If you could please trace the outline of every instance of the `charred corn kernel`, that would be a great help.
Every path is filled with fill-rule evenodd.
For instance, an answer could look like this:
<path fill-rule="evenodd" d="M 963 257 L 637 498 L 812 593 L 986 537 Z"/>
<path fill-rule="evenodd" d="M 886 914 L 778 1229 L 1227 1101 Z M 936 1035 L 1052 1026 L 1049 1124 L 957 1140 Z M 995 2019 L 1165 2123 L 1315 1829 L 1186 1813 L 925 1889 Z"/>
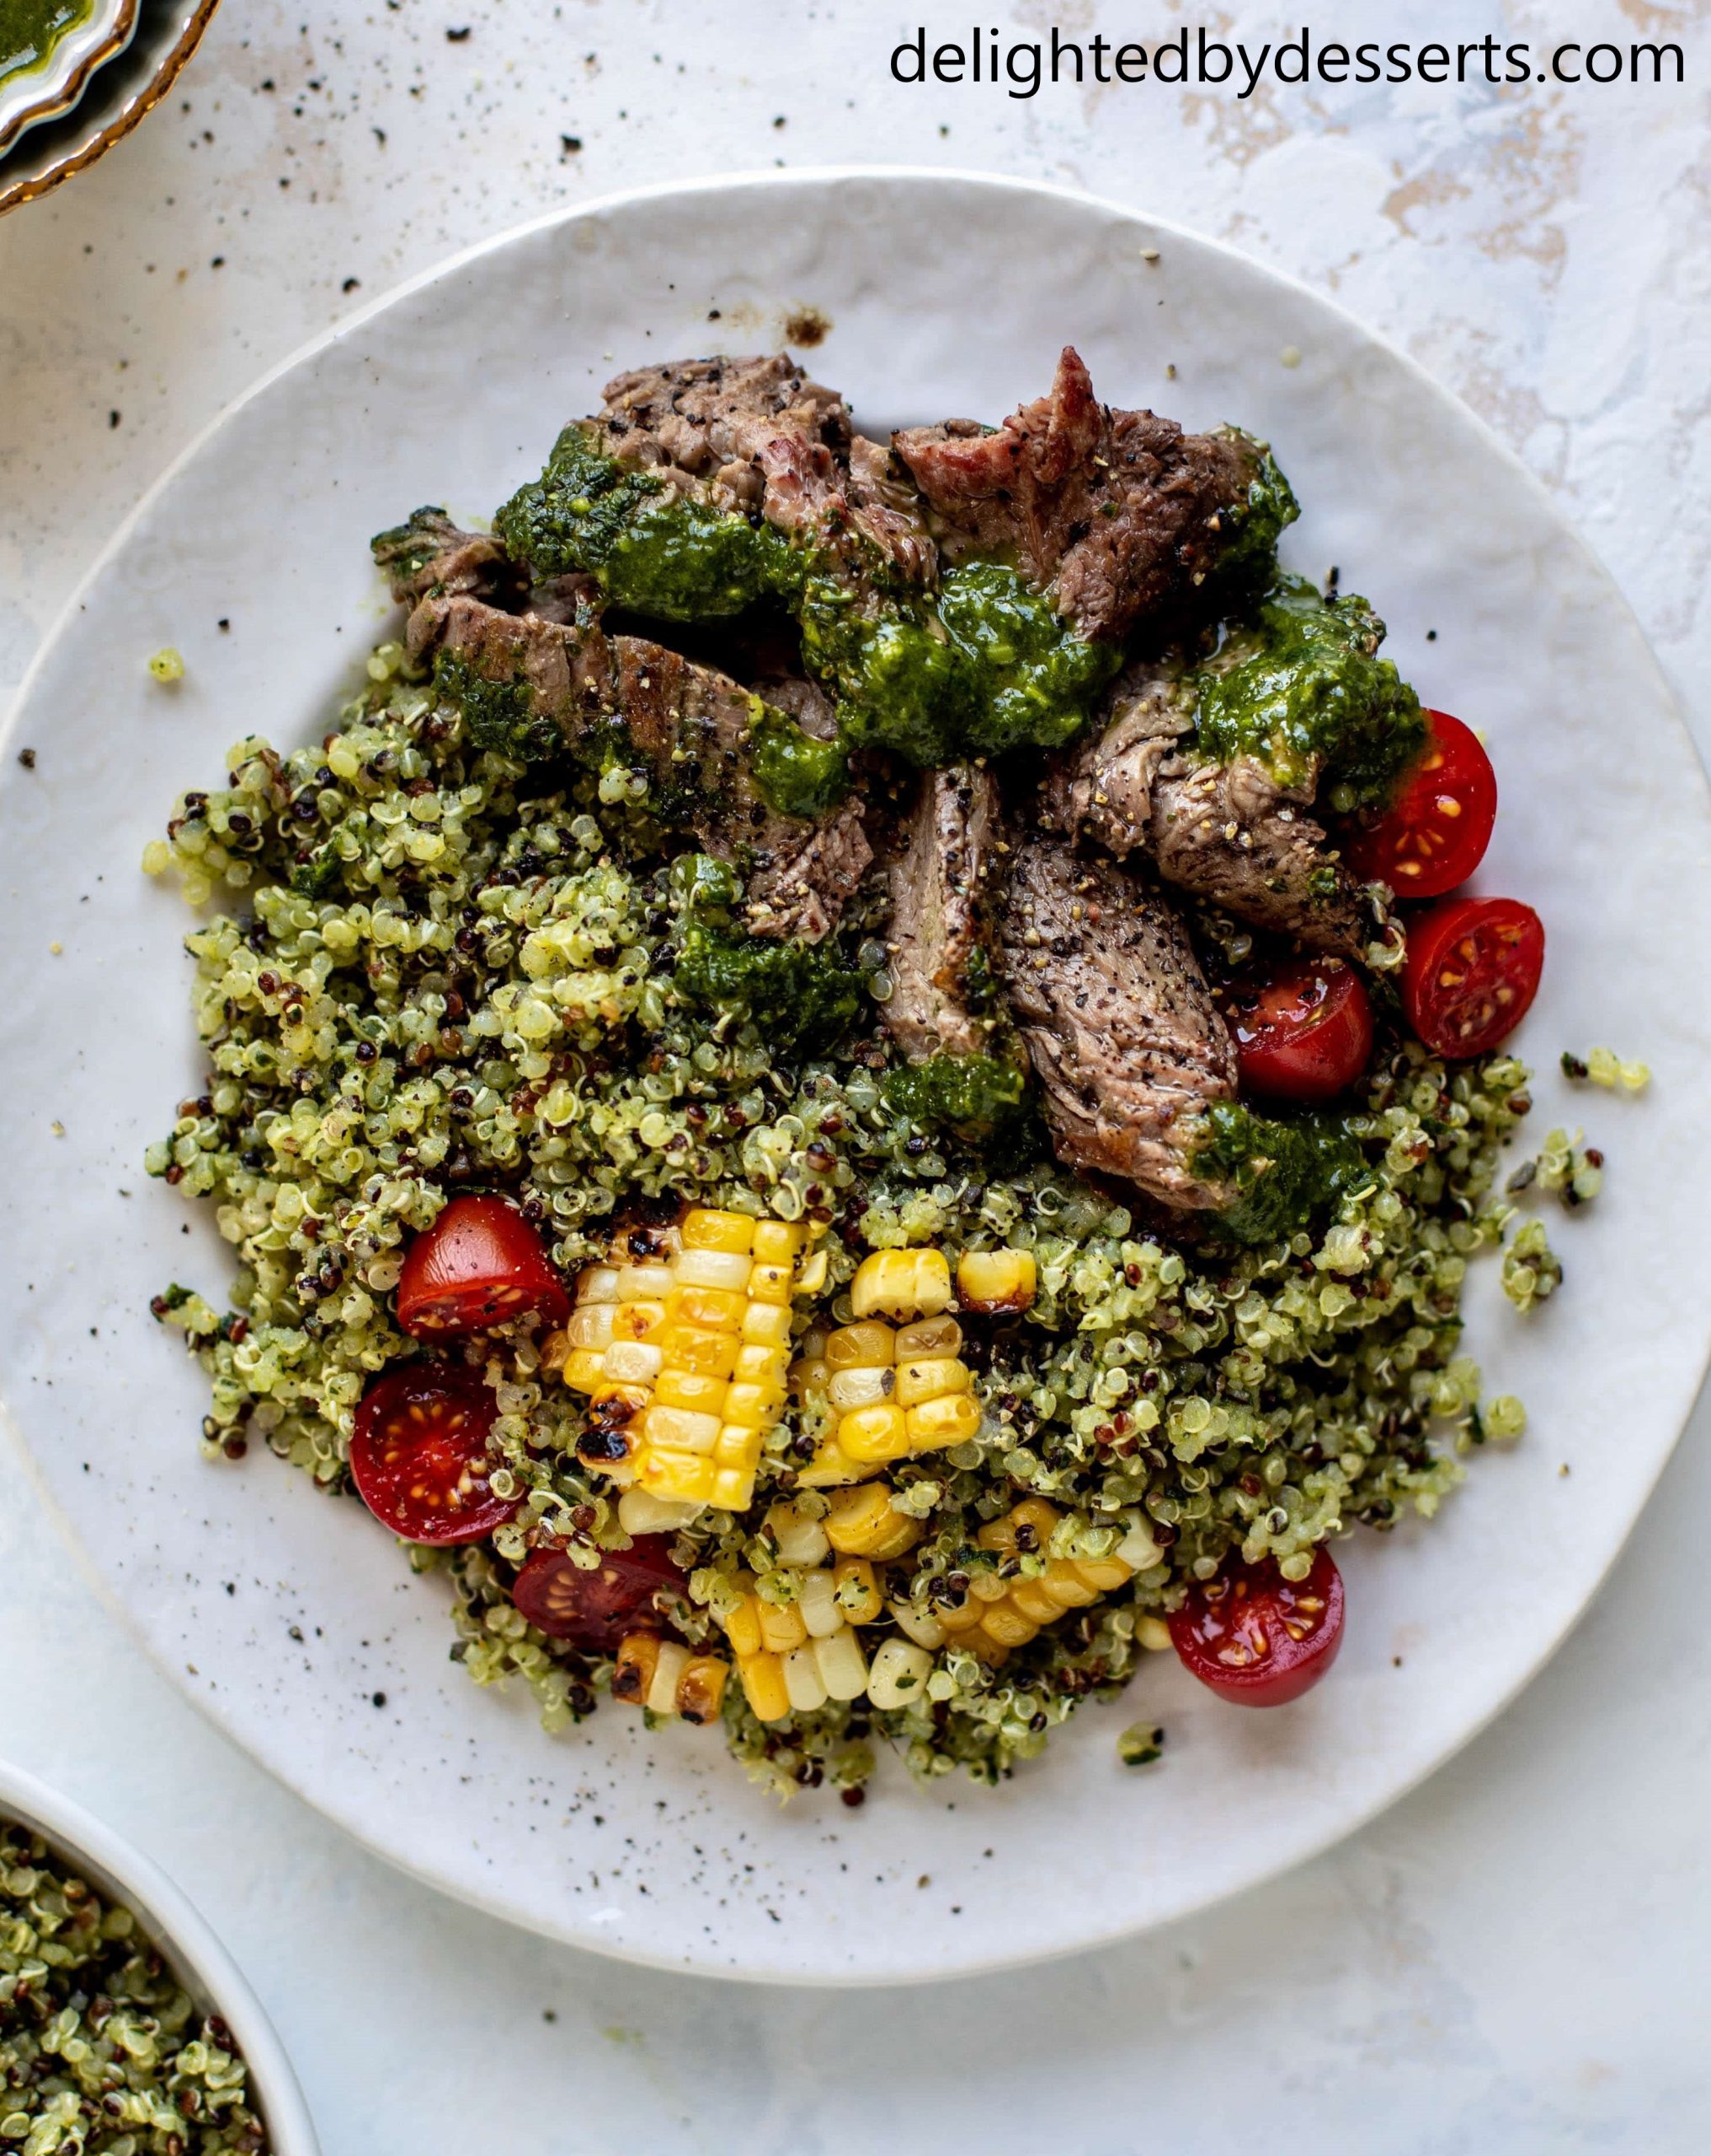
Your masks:
<path fill-rule="evenodd" d="M 656 1408 L 676 1408 L 701 1412 L 722 1419 L 722 1411 L 730 1385 L 728 1380 L 679 1368 L 662 1369 L 655 1381 L 653 1396 Z"/>
<path fill-rule="evenodd" d="M 900 1358 L 895 1377 L 895 1396 L 898 1405 L 907 1410 L 946 1396 L 967 1394 L 972 1387 L 973 1375 L 967 1366 L 955 1356 L 904 1360 Z"/>
<path fill-rule="evenodd" d="M 620 1644 L 612 1682 L 613 1697 L 641 1705 L 657 1716 L 678 1717 L 694 1724 L 706 1724 L 717 1715 L 730 1667 L 720 1656 L 694 1652 L 681 1643 L 645 1632 L 628 1636 Z"/>
<path fill-rule="evenodd" d="M 892 1368 L 861 1367 L 840 1370 L 829 1377 L 824 1390 L 829 1405 L 840 1414 L 890 1401 L 897 1388 L 897 1374 Z"/>
<path fill-rule="evenodd" d="M 846 1623 L 828 1636 L 814 1639 L 813 1651 L 818 1677 L 826 1695 L 834 1700 L 850 1702 L 864 1695 L 868 1685 L 868 1665 L 855 1632 Z"/>
<path fill-rule="evenodd" d="M 967 1442 L 978 1432 L 981 1421 L 980 1406 L 965 1391 L 932 1399 L 906 1410 L 908 1449 L 922 1450 L 944 1448 Z"/>
<path fill-rule="evenodd" d="M 746 1698 L 757 1719 L 764 1723 L 781 1720 L 790 1713 L 792 1704 L 786 1682 L 782 1659 L 776 1655 L 763 1652 L 745 1660 L 738 1659 L 738 1672 Z"/>
<path fill-rule="evenodd" d="M 840 1417 L 836 1428 L 836 1442 L 845 1457 L 878 1465 L 900 1457 L 909 1450 L 911 1443 L 907 1416 L 901 1408 L 892 1403 L 882 1403 L 854 1411 Z"/>
<path fill-rule="evenodd" d="M 946 1310 L 952 1298 L 949 1263 L 941 1251 L 929 1248 L 877 1252 L 862 1261 L 850 1285 L 851 1306 L 858 1321 L 879 1312 L 898 1320 L 933 1316 Z"/>
<path fill-rule="evenodd" d="M 994 1251 L 964 1251 L 958 1258 L 957 1277 L 958 1298 L 963 1308 L 984 1314 L 1024 1311 L 1032 1305 L 1037 1291 L 1037 1270 L 1035 1258 L 1030 1251 L 1008 1247 Z"/>
<path fill-rule="evenodd" d="M 943 1625 L 935 1616 L 918 1608 L 911 1600 L 901 1600 L 889 1604 L 889 1614 L 910 1641 L 926 1649 L 935 1650 L 943 1645 L 947 1636 Z"/>
<path fill-rule="evenodd" d="M 1136 1567 L 1125 1559 L 1120 1550 L 1102 1560 L 1047 1559 L 1041 1572 L 1006 1582 L 997 1573 L 976 1576 L 962 1605 L 937 1613 L 946 1634 L 964 1641 L 979 1658 L 995 1664 L 1074 1609 L 1086 1608 L 1133 1578 Z M 978 1530 L 976 1541 L 983 1549 L 1002 1557 L 1043 1554 L 1061 1515 L 1043 1500 L 1030 1497 Z"/>
<path fill-rule="evenodd" d="M 700 1251 L 747 1255 L 751 1251 L 758 1224 L 749 1217 L 725 1210 L 709 1209 L 691 1209 L 682 1222 L 680 1232 L 684 1252 Z"/>
<path fill-rule="evenodd" d="M 632 1487 L 623 1492 L 617 1508 L 618 1523 L 626 1533 L 633 1536 L 658 1534 L 674 1534 L 694 1519 L 701 1508 L 697 1506 L 665 1500 L 641 1487 Z"/>
<path fill-rule="evenodd" d="M 894 1364 L 896 1335 L 891 1326 L 878 1320 L 839 1327 L 826 1338 L 825 1359 L 833 1379 L 842 1372 L 856 1369 L 890 1368 Z"/>
<path fill-rule="evenodd" d="M 877 1622 L 884 1613 L 885 1605 L 872 1563 L 865 1557 L 840 1556 L 834 1561 L 831 1575 L 836 1606 L 847 1622 L 857 1626 Z"/>
<path fill-rule="evenodd" d="M 807 1513 L 786 1500 L 781 1500 L 771 1505 L 766 1515 L 766 1525 L 777 1545 L 781 1561 L 793 1566 L 818 1566 L 826 1556 L 829 1548 L 820 1519 Z"/>
<path fill-rule="evenodd" d="M 901 1556 L 919 1540 L 923 1529 L 918 1521 L 893 1508 L 889 1487 L 882 1482 L 871 1481 L 857 1488 L 837 1491 L 831 1496 L 823 1524 L 830 1546 L 840 1554 L 865 1556 L 882 1561 Z"/>
<path fill-rule="evenodd" d="M 960 1355 L 963 1336 L 957 1319 L 946 1314 L 934 1317 L 919 1320 L 901 1327 L 895 1335 L 895 1358 L 899 1365 L 910 1361 L 955 1358 Z"/>
<path fill-rule="evenodd" d="M 646 1342 L 654 1339 L 664 1327 L 666 1316 L 664 1301 L 646 1299 L 627 1301 L 616 1306 L 614 1321 L 614 1341 Z"/>
<path fill-rule="evenodd" d="M 891 1709 L 905 1706 L 925 1696 L 925 1687 L 932 1666 L 932 1657 L 925 1648 L 909 1641 L 892 1640 L 883 1642 L 875 1652 L 868 1670 L 867 1696 L 875 1708 Z"/>

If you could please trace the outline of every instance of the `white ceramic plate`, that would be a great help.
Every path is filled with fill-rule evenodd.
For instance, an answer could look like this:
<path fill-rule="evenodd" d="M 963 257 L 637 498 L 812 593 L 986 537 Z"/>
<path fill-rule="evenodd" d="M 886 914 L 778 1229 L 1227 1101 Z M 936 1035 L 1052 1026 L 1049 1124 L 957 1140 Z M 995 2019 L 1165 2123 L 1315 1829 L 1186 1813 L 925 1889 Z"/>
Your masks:
<path fill-rule="evenodd" d="M 0 1821 L 18 1822 L 40 1834 L 109 1900 L 130 1908 L 203 2012 L 216 2012 L 224 2020 L 248 2065 L 249 2100 L 268 2125 L 273 2156 L 318 2156 L 318 2143 L 291 2066 L 259 2002 L 220 1940 L 182 1891 L 151 1860 L 93 1816 L 29 1774 L 0 1760 Z"/>
<path fill-rule="evenodd" d="M 867 172 L 729 180 L 621 199 L 534 227 L 450 264 L 326 339 L 224 417 L 141 507 L 72 606 L 24 689 L 0 793 L 0 1006 L 7 1019 L 9 1147 L 0 1364 L 42 1484 L 107 1593 L 187 1693 L 293 1788 L 413 1873 L 530 1927 L 636 1960 L 753 1977 L 872 1981 L 946 1975 L 1077 1948 L 1152 1925 L 1250 1883 L 1341 1836 L 1447 1758 L 1539 1667 L 1594 1592 L 1666 1459 L 1700 1382 L 1711 1294 L 1703 1154 L 1711 830 L 1702 773 L 1635 623 L 1593 558 L 1492 437 L 1407 362 L 1321 300 L 1222 248 L 1111 206 L 990 179 Z M 1421 691 L 1488 728 L 1505 803 L 1483 883 L 1535 901 L 1548 922 L 1551 963 L 1521 1044 L 1543 1066 L 1538 1128 L 1586 1119 L 1611 1154 L 1607 1193 L 1588 1216 L 1553 1223 L 1569 1267 L 1562 1294 L 1526 1323 L 1483 1285 L 1472 1335 L 1495 1385 L 1530 1401 L 1532 1433 L 1513 1454 L 1482 1459 L 1436 1524 L 1346 1545 L 1351 1631 L 1335 1678 L 1292 1710 L 1260 1716 L 1222 1708 L 1161 1657 L 1117 1705 L 1089 1707 L 1042 1761 L 996 1794 L 956 1783 L 923 1796 L 893 1772 L 859 1812 L 813 1797 L 781 1812 L 704 1732 L 646 1733 L 621 1709 L 549 1742 L 524 1700 L 477 1692 L 450 1662 L 442 1588 L 415 1578 L 365 1517 L 264 1455 L 230 1469 L 198 1456 L 202 1377 L 147 1318 L 148 1296 L 175 1278 L 220 1296 L 227 1264 L 211 1222 L 141 1173 L 142 1147 L 201 1082 L 186 1006 L 180 905 L 136 868 L 179 787 L 220 779 L 227 744 L 252 728 L 290 743 L 312 737 L 387 615 L 365 553 L 368 536 L 423 500 L 484 512 L 537 468 L 562 419 L 589 408 L 607 376 L 644 357 L 773 345 L 804 304 L 832 323 L 814 363 L 873 427 L 956 412 L 998 416 L 1047 385 L 1058 345 L 1074 339 L 1106 398 L 1267 433 L 1307 505 L 1288 555 L 1377 598 Z M 1596 1042 L 1650 1059 L 1657 1081 L 1643 1102 L 1561 1095 L 1557 1054 Z M 1166 1763 L 1139 1774 L 1117 1764 L 1116 1736 L 1142 1714 L 1167 1724 Z M 170 642 L 189 663 L 175 691 L 155 686 L 142 662 Z"/>

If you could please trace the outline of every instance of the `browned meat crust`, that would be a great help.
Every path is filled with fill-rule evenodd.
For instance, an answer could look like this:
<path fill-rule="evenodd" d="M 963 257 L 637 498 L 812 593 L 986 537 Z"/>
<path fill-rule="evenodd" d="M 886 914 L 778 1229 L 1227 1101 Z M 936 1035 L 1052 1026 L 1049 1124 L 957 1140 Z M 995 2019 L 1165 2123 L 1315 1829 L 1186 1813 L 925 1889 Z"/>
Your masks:
<path fill-rule="evenodd" d="M 1167 881 L 1262 929 L 1293 937 L 1308 949 L 1358 958 L 1376 931 L 1359 884 L 1329 850 L 1326 832 L 1304 809 L 1311 794 L 1283 787 L 1263 762 L 1241 756 L 1225 766 L 1176 757 L 1166 763 L 1153 787 L 1148 846 L 1159 873 Z"/>
<path fill-rule="evenodd" d="M 605 387 L 604 411 L 594 422 L 608 454 L 627 467 L 648 470 L 668 485 L 725 510 L 759 515 L 786 532 L 834 543 L 851 531 L 867 539 L 894 568 L 916 581 L 931 578 L 937 557 L 906 472 L 893 467 L 887 450 L 853 436 L 848 407 L 840 395 L 809 379 L 790 357 L 776 356 L 680 361 L 621 375 Z"/>
<path fill-rule="evenodd" d="M 1047 839 L 1021 846 L 999 918 L 999 955 L 1010 1000 L 1042 1087 L 1058 1155 L 1077 1167 L 1119 1177 L 1176 1209 L 1217 1209 L 1229 1203 L 1230 1192 L 1196 1176 L 1190 1168 L 1194 1118 L 1208 1106 L 1235 1097 L 1236 1056 L 1183 927 L 1167 903 L 1110 862 L 1079 859 L 1063 841 Z"/>
<path fill-rule="evenodd" d="M 815 942 L 831 930 L 871 861 L 859 801 L 849 803 L 824 822 L 774 814 L 755 792 L 749 752 L 749 732 L 767 706 L 730 678 L 644 638 L 606 634 L 586 612 L 569 622 L 504 611 L 468 595 L 433 592 L 418 601 L 407 625 L 408 648 L 418 658 L 440 652 L 455 656 L 487 681 L 527 688 L 532 715 L 550 719 L 573 747 L 591 742 L 616 723 L 654 782 L 659 798 L 686 804 L 683 819 L 707 850 L 746 867 L 753 932 Z"/>
<path fill-rule="evenodd" d="M 947 532 L 984 551 L 1012 549 L 1037 584 L 1052 587 L 1058 609 L 1088 636 L 1121 640 L 1140 622 L 1203 582 L 1216 563 L 1224 512 L 1245 502 L 1255 471 L 1253 450 L 1235 436 L 1187 436 L 1176 424 L 1149 413 L 1113 409 L 1095 400 L 1087 370 L 1074 348 L 1064 348 L 1051 394 L 1022 408 L 994 433 L 967 420 L 902 431 L 894 446 Z"/>
<path fill-rule="evenodd" d="M 977 1011 L 968 981 L 971 963 L 985 947 L 986 889 L 994 852 L 996 794 L 989 773 L 973 766 L 961 766 L 925 772 L 908 822 L 906 850 L 888 873 L 893 905 L 889 943 L 893 993 L 884 1009 L 886 1026 L 912 1061 L 941 1053 L 966 1055 L 985 1050 L 994 1022 Z"/>
<path fill-rule="evenodd" d="M 520 595 L 521 581 L 499 542 L 491 536 L 466 531 L 457 526 L 443 509 L 429 507 L 418 510 L 405 524 L 376 537 L 371 550 L 377 565 L 386 577 L 395 601 L 411 606 L 434 590 L 450 594 L 474 593 L 500 602 Z"/>

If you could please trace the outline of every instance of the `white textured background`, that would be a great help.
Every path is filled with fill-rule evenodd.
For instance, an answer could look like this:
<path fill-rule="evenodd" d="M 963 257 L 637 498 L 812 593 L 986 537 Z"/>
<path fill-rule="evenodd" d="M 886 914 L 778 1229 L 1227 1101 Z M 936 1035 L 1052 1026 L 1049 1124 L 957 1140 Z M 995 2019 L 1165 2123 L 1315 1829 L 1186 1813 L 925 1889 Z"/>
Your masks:
<path fill-rule="evenodd" d="M 228 0 L 178 94 L 92 173 L 0 224 L 0 698 L 114 522 L 224 401 L 344 311 L 456 248 L 545 209 L 623 185 L 712 169 L 876 157 L 985 167 L 1079 185 L 1196 225 L 1321 286 L 1417 355 L 1514 445 L 1599 547 L 1651 634 L 1704 748 L 1711 743 L 1711 3 L 1700 0 L 1586 0 L 1185 11 L 1167 0 L 788 5 L 788 0 Z M 1579 1634 L 1502 1724 L 1374 1828 L 1285 1881 L 1143 1942 L 1039 1972 L 912 1993 L 789 1995 L 635 1972 L 514 1934 L 390 1874 L 259 1775 L 146 1665 L 77 1580 L 14 1463 L 0 1453 L 0 1748 L 102 1811 L 189 1885 L 251 1974 L 296 2057 L 330 2156 L 864 2155 L 876 2147 L 1095 2156 L 1261 2145 L 1273 2156 L 1512 2156 L 1586 2149 L 1694 2156 L 1711 2144 L 1705 2005 L 1711 1985 L 1711 1751 L 1698 1670 L 1711 1465 L 1703 1406 L 1655 1502 Z M 894 36 L 925 17 L 936 39 L 978 19 L 1010 35 L 1169 35 L 1183 19 L 1255 44 L 1311 20 L 1321 37 L 1678 39 L 1688 56 L 1685 88 L 1265 91 L 1240 106 L 1228 93 L 1061 88 L 1025 104 L 974 88 L 898 89 L 885 68 Z M 1017 1893 L 1051 1892 L 1049 1853 Z"/>

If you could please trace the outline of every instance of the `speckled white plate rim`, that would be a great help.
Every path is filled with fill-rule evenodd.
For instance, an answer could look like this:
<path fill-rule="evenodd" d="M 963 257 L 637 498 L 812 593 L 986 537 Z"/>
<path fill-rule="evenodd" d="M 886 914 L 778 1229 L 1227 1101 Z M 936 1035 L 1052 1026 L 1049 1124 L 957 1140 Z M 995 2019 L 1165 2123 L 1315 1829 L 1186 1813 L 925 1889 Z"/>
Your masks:
<path fill-rule="evenodd" d="M 1570 525 L 1555 499 L 1511 449 L 1415 359 L 1311 285 L 1189 227 L 1079 189 L 970 169 L 909 165 L 846 165 L 744 172 L 621 189 L 530 219 L 459 251 L 371 301 L 304 344 L 221 410 L 165 468 L 119 526 L 55 619 L 19 687 L 0 734 L 3 754 L 56 644 L 83 609 L 89 592 L 160 498 L 233 417 L 306 361 L 357 334 L 375 318 L 472 263 L 542 232 L 658 200 L 818 185 L 904 184 L 975 187 L 1021 198 L 1042 197 L 1123 221 L 1149 238 L 1178 238 L 1231 260 L 1325 315 L 1407 373 L 1415 389 L 1462 428 L 1474 431 L 1511 483 L 1519 481 L 1558 533 L 1582 552 L 1625 617 L 1704 787 L 1705 773 L 1679 708 L 1633 608 L 1590 543 Z M 921 1971 L 903 1963 L 858 1969 L 802 1968 L 787 1955 L 740 1967 L 655 1951 L 530 1916 L 505 1897 L 413 1863 L 344 1812 L 330 1811 L 305 1780 L 235 1733 L 216 1702 L 182 1684 L 181 1673 L 100 1569 L 34 1457 L 13 1411 L 0 1396 L 0 1422 L 93 1590 L 160 1669 L 213 1723 L 308 1805 L 333 1819 L 373 1853 L 427 1885 L 485 1913 L 601 1954 L 675 1974 L 701 1973 L 730 1981 L 846 1988 L 909 1987 L 1037 1964 L 1104 1947 L 1179 1920 L 1287 1872 L 1346 1838 L 1429 1778 L 1493 1722 L 1554 1656 L 1596 1598 L 1671 1456 L 1711 1366 L 1711 1330 L 1708 1330 L 1690 1379 L 1680 1383 L 1671 1438 L 1657 1448 L 1644 1483 L 1618 1519 L 1597 1572 L 1586 1578 L 1578 1604 L 1545 1637 L 1528 1664 L 1431 1758 L 1326 1829 L 1314 1828 L 1233 1883 L 1181 1901 L 1156 1919 L 1096 1926 L 1051 1945 L 972 1958 Z"/>

